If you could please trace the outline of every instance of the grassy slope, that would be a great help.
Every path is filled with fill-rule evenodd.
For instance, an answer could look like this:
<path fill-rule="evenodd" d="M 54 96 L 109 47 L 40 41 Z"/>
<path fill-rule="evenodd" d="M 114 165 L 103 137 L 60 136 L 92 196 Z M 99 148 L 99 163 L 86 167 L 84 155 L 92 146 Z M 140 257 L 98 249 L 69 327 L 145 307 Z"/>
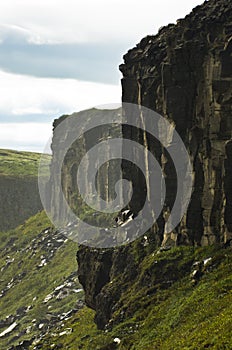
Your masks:
<path fill-rule="evenodd" d="M 156 293 L 151 293 L 147 288 L 138 289 L 137 281 L 122 298 L 123 308 L 117 310 L 117 317 L 124 310 L 128 315 L 124 321 L 114 327 L 112 331 L 105 332 L 97 330 L 93 322 L 94 312 L 87 308 L 83 309 L 67 322 L 66 326 L 73 329 L 73 333 L 61 337 L 57 335 L 49 336 L 42 343 L 42 349 L 50 349 L 51 344 L 55 344 L 54 349 L 58 349 L 58 345 L 65 349 L 84 349 L 88 350 L 105 349 L 129 349 L 140 350 L 158 349 L 162 350 L 187 349 L 232 349 L 232 252 L 231 248 L 223 249 L 216 247 L 192 250 L 191 248 L 183 247 L 159 254 L 154 253 L 147 256 L 140 267 L 140 279 L 145 271 L 150 269 L 152 265 L 161 259 L 168 266 L 177 256 L 181 257 L 180 263 L 208 258 L 214 256 L 209 269 L 203 276 L 197 285 L 193 286 L 189 275 L 175 283 L 169 288 L 165 290 L 157 289 Z M 112 340 L 116 337 L 121 338 L 120 346 L 115 346 Z"/>
<path fill-rule="evenodd" d="M 0 149 L 0 175 L 9 176 L 15 176 L 19 177 L 24 176 L 37 176 L 38 171 L 38 167 L 41 155 L 41 154 L 37 153 L 27 152 L 21 152 L 10 150 L 4 149 Z"/>
<path fill-rule="evenodd" d="M 23 225 L 14 230 L 4 233 L 0 233 L 0 291 L 5 289 L 14 278 L 13 286 L 0 298 L 0 320 L 4 320 L 9 315 L 17 315 L 17 309 L 32 305 L 31 310 L 22 317 L 17 317 L 18 326 L 16 331 L 12 332 L 9 336 L 0 338 L 0 349 L 7 349 L 7 345 L 10 339 L 31 325 L 33 318 L 37 320 L 29 335 L 23 335 L 20 340 L 30 338 L 38 333 L 38 323 L 49 313 L 57 314 L 71 310 L 76 304 L 78 298 L 82 298 L 80 294 L 72 293 L 63 299 L 58 301 L 54 298 L 46 304 L 43 303 L 44 298 L 58 286 L 62 284 L 71 274 L 76 272 L 77 268 L 75 257 L 78 245 L 71 241 L 67 241 L 56 250 L 53 257 L 46 265 L 38 269 L 42 255 L 47 256 L 49 251 L 46 245 L 43 245 L 43 235 L 42 231 L 52 226 L 44 211 L 31 218 Z M 0 327 L 0 333 L 8 327 Z M 76 281 L 76 288 L 80 288 L 78 281 Z M 7 266 L 6 262 L 15 259 Z M 19 339 L 12 343 L 18 344 Z M 37 247 L 34 250 L 30 247 Z"/>
<path fill-rule="evenodd" d="M 158 349 L 162 350 L 177 349 L 231 349 L 232 341 L 232 324 L 231 320 L 232 310 L 232 252 L 231 248 L 224 249 L 216 247 L 194 249 L 187 247 L 183 247 L 159 254 L 155 252 L 149 254 L 138 267 L 140 272 L 138 279 L 121 299 L 122 307 L 116 311 L 114 318 L 118 318 L 122 311 L 126 312 L 126 318 L 109 332 L 98 331 L 93 321 L 94 313 L 91 309 L 85 308 L 75 314 L 59 328 L 51 328 L 51 332 L 41 341 L 42 349 L 50 349 L 53 343 L 53 348 L 97 350 L 95 349 L 114 349 L 113 340 L 116 336 L 122 340 L 117 349 Z M 7 349 L 9 340 L 24 329 L 32 325 L 32 319 L 41 320 L 45 318 L 48 313 L 60 313 L 68 311 L 75 307 L 77 299 L 82 297 L 74 293 L 61 301 L 53 300 L 47 304 L 43 303 L 44 298 L 65 280 L 77 268 L 75 258 L 77 247 L 75 243 L 68 241 L 57 250 L 53 258 L 47 265 L 40 269 L 36 267 L 41 260 L 41 255 L 46 255 L 43 246 L 39 246 L 34 255 L 31 254 L 31 242 L 41 241 L 41 231 L 52 226 L 44 213 L 40 213 L 15 230 L 1 234 L 0 252 L 0 269 L 6 265 L 6 260 L 14 258 L 13 262 L 1 272 L 0 283 L 0 290 L 4 289 L 11 280 L 24 272 L 25 276 L 20 283 L 15 283 L 0 300 L 1 320 L 11 314 L 16 314 L 18 308 L 32 305 L 32 309 L 27 314 L 20 318 L 18 328 L 7 337 L 0 339 L 0 349 Z M 162 263 L 168 268 L 176 261 L 181 264 L 204 259 L 214 257 L 209 270 L 203 276 L 197 285 L 193 287 L 189 275 L 181 279 L 166 290 L 157 289 L 155 293 L 148 288 L 138 288 L 138 281 L 156 264 Z M 30 338 L 40 332 L 37 326 L 33 326 L 29 335 L 23 335 L 20 340 Z M 63 329 L 72 328 L 72 334 L 61 334 Z M 120 287 L 121 281 L 112 281 Z M 6 327 L 0 329 L 2 332 Z M 18 340 L 12 342 L 17 344 Z"/>

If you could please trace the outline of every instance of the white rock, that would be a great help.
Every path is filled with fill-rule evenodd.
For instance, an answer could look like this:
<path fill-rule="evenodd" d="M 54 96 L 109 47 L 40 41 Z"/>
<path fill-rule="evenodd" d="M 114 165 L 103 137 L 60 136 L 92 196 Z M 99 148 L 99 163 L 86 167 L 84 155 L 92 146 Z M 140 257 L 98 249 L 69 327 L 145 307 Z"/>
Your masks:
<path fill-rule="evenodd" d="M 25 313 L 26 312 L 27 313 L 32 309 L 32 305 L 31 305 L 27 306 Z"/>
<path fill-rule="evenodd" d="M 45 258 L 43 259 L 42 259 L 40 264 L 37 266 L 42 267 L 47 265 L 47 262 Z"/>
<path fill-rule="evenodd" d="M 11 325 L 5 330 L 1 333 L 0 332 L 0 337 L 2 337 L 11 332 L 17 325 L 17 323 L 15 322 Z"/>
<path fill-rule="evenodd" d="M 198 272 L 198 270 L 194 270 L 191 275 L 193 277 L 195 277 Z"/>
<path fill-rule="evenodd" d="M 43 303 L 46 303 L 53 298 L 53 295 L 52 294 L 48 294 L 43 301 Z"/>
<path fill-rule="evenodd" d="M 193 263 L 193 267 L 197 267 L 202 263 L 199 261 L 197 261 Z"/>
<path fill-rule="evenodd" d="M 122 215 L 127 215 L 130 211 L 131 210 L 126 210 L 122 212 Z M 115 339 L 116 339 L 116 338 L 115 337 Z M 117 339 L 118 339 L 118 338 L 117 337 Z"/>
<path fill-rule="evenodd" d="M 208 262 L 209 262 L 213 259 L 211 257 L 204 260 L 204 266 L 208 264 Z"/>
<path fill-rule="evenodd" d="M 29 334 L 31 331 L 32 326 L 28 326 L 26 329 L 26 334 Z"/>
<path fill-rule="evenodd" d="M 67 328 L 67 329 L 60 333 L 59 332 L 59 336 L 68 335 L 66 334 L 71 334 L 73 330 L 71 329 L 73 328 Z"/>
<path fill-rule="evenodd" d="M 121 340 L 120 339 L 116 337 L 116 339 L 115 337 L 113 341 L 115 342 L 113 343 L 120 344 Z"/>
<path fill-rule="evenodd" d="M 55 291 L 59 291 L 61 289 L 65 287 L 65 284 L 63 284 L 61 285 L 56 287 L 55 290 Z"/>

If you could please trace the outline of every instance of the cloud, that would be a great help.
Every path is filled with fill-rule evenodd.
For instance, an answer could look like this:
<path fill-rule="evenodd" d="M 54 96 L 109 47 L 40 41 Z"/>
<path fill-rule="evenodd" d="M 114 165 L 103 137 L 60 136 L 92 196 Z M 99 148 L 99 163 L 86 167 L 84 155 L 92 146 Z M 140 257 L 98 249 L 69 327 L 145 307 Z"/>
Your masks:
<path fill-rule="evenodd" d="M 13 149 L 38 152 L 43 152 L 45 146 L 51 135 L 52 125 L 48 123 L 8 123 L 4 124 L 0 124 L 0 139 L 1 141 L 0 148 Z"/>
<path fill-rule="evenodd" d="M 181 17 L 185 16 L 193 7 L 203 2 L 202 0 L 161 0 L 145 0 L 141 3 L 133 0 L 72 0 L 42 0 L 38 1 L 24 0 L 17 1 L 13 0 L 9 0 L 1 3 L 0 23 L 13 24 L 31 31 L 31 40 L 36 43 L 40 42 L 70 43 L 99 42 L 109 43 L 109 41 L 116 42 L 126 42 L 133 45 L 145 35 L 150 34 L 155 34 L 159 27 L 175 21 Z"/>
<path fill-rule="evenodd" d="M 39 44 L 40 43 L 42 44 L 44 42 L 41 42 L 41 38 L 35 35 L 32 31 L 25 29 L 25 28 L 18 25 L 10 24 L 12 25 L 6 24 L 4 24 L 0 23 L 0 37 L 1 43 L 7 43 L 12 45 L 17 44 L 19 42 Z"/>
<path fill-rule="evenodd" d="M 59 116 L 64 113 L 69 113 L 93 107 L 100 104 L 109 103 L 120 102 L 121 96 L 120 85 L 111 85 L 81 81 L 73 79 L 63 79 L 41 78 L 12 74 L 0 71 L 0 79 L 1 83 L 0 88 L 0 116 L 8 115 L 10 119 L 17 116 L 20 121 L 20 116 L 31 115 L 36 115 L 37 119 L 40 115 L 55 117 Z"/>
<path fill-rule="evenodd" d="M 89 108 L 101 104 L 120 102 L 121 96 L 119 65 L 122 61 L 123 54 L 141 40 L 144 36 L 157 33 L 159 27 L 174 22 L 179 18 L 184 17 L 195 6 L 203 2 L 203 0 L 143 0 L 143 3 L 130 0 L 36 0 L 2 1 L 0 15 L 0 47 L 1 51 L 0 60 L 0 147 L 43 151 L 44 140 L 50 132 L 52 120 L 64 114 Z"/>
<path fill-rule="evenodd" d="M 120 103 L 121 96 L 120 86 L 94 83 L 79 81 L 72 79 L 60 79 L 38 78 L 27 76 L 10 74 L 0 71 L 0 78 L 1 82 L 0 89 L 0 148 L 12 148 L 20 150 L 30 150 L 42 152 L 49 136 L 52 131 L 52 121 L 62 115 L 94 107 L 100 104 Z"/>
<path fill-rule="evenodd" d="M 126 45 L 116 45 L 90 44 L 86 43 L 82 44 L 55 44 L 51 45 L 43 44 L 40 45 L 30 44 L 25 40 L 25 34 L 20 32 L 15 37 L 9 36 L 8 39 L 1 44 L 0 67 L 9 72 L 42 77 L 72 78 L 82 80 L 108 83 L 115 84 L 119 82 L 121 76 L 118 67 L 122 60 L 123 55 L 127 50 Z"/>
<path fill-rule="evenodd" d="M 175 0 L 144 0 L 142 4 L 131 0 L 124 1 L 120 0 L 84 0 L 46 0 L 37 1 L 25 0 L 17 1 L 9 0 L 1 4 L 0 21 L 0 42 L 1 48 L 0 67 L 6 71 L 22 74 L 43 77 L 73 78 L 81 80 L 117 84 L 120 78 L 118 66 L 122 61 L 123 54 L 148 34 L 156 34 L 159 27 L 175 21 L 186 14 L 196 5 L 202 2 L 202 0 Z"/>
<path fill-rule="evenodd" d="M 17 108 L 12 110 L 12 114 L 17 116 L 18 114 L 19 116 L 26 115 L 43 115 L 47 113 L 48 114 L 52 114 L 54 115 L 58 113 L 58 110 L 54 110 L 44 109 L 44 110 L 40 108 L 28 107 L 24 107 L 20 108 Z"/>

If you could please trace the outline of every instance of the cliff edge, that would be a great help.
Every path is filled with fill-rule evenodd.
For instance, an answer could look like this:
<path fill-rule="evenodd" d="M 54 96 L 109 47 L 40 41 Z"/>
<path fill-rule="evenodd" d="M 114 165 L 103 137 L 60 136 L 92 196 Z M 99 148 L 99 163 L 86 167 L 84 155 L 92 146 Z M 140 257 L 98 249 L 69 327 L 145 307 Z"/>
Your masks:
<path fill-rule="evenodd" d="M 192 247 L 229 244 L 232 237 L 232 179 L 230 170 L 232 166 L 232 120 L 231 116 L 232 100 L 232 3 L 224 0 L 211 0 L 195 8 L 191 14 L 180 20 L 161 29 L 157 35 L 144 38 L 134 49 L 128 51 L 120 68 L 123 75 L 122 84 L 122 94 L 123 102 L 140 104 L 161 114 L 174 124 L 177 131 L 183 140 L 191 158 L 194 174 L 194 187 L 188 211 L 175 231 L 166 236 L 163 233 L 163 217 L 157 222 L 158 226 L 155 231 L 148 233 L 146 243 L 143 237 L 132 244 L 115 249 L 97 251 L 81 246 L 77 255 L 79 270 L 79 278 L 85 290 L 87 305 L 96 310 L 96 320 L 98 327 L 104 328 L 119 307 L 119 301 L 123 293 L 129 293 L 131 283 L 139 278 L 139 268 L 148 255 L 155 251 L 160 246 L 166 249 L 179 244 L 184 244 Z M 173 265 L 163 275 L 162 282 L 172 281 L 169 275 L 181 277 L 190 272 L 191 262 L 178 268 L 178 264 L 173 261 Z M 163 167 L 167 180 L 167 207 L 173 204 L 172 191 L 173 181 L 169 177 L 169 164 L 164 162 Z M 138 197 L 141 189 L 138 173 L 131 174 L 131 168 L 124 167 L 124 174 L 132 176 L 133 181 L 137 182 Z M 147 282 L 152 281 L 151 285 L 155 285 L 158 278 L 154 269 L 147 269 Z M 144 280 L 140 279 L 136 282 L 138 288 L 143 288 Z M 131 135 L 133 140 L 138 140 L 138 133 L 132 130 Z M 148 148 L 152 150 L 152 143 L 148 136 L 147 141 Z"/>

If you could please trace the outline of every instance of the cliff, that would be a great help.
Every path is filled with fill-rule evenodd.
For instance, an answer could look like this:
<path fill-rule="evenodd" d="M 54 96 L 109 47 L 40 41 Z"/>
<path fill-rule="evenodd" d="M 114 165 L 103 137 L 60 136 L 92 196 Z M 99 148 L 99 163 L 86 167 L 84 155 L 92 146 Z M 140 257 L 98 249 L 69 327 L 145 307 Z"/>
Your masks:
<path fill-rule="evenodd" d="M 209 1 L 196 8 L 184 19 L 178 21 L 177 25 L 170 25 L 161 29 L 157 36 L 144 38 L 138 45 L 124 56 L 124 63 L 119 67 L 123 74 L 122 85 L 123 102 L 137 103 L 156 111 L 166 118 L 172 123 L 184 142 L 191 159 L 193 167 L 194 189 L 188 211 L 176 231 L 182 237 L 187 234 L 187 240 L 189 244 L 206 245 L 226 240 L 231 237 L 232 227 L 232 205 L 231 198 L 232 178 L 229 170 L 231 166 L 232 134 L 231 102 L 232 76 L 232 36 L 231 18 L 232 7 L 230 2 L 220 1 Z M 166 205 L 171 212 L 173 202 L 173 182 L 170 178 L 170 163 L 161 156 L 161 162 L 166 176 L 167 196 Z M 162 238 L 163 242 L 174 240 L 173 244 L 177 243 L 177 235 Z M 147 139 L 148 149 L 152 150 L 153 144 L 148 135 Z M 140 178 L 134 180 L 140 183 Z M 137 136 L 135 131 L 132 138 Z"/>
<path fill-rule="evenodd" d="M 158 35 L 146 37 L 133 49 L 124 56 L 124 63 L 119 67 L 123 75 L 122 84 L 122 94 L 123 102 L 139 104 L 156 111 L 167 118 L 175 127 L 184 142 L 192 161 L 194 186 L 191 200 L 186 214 L 174 232 L 164 235 L 164 213 L 162 213 L 155 227 L 146 236 L 129 245 L 115 249 L 98 251 L 81 246 L 77 254 L 79 269 L 79 278 L 85 290 L 87 305 L 96 310 L 96 320 L 98 327 L 104 328 L 112 318 L 120 322 L 125 318 L 125 311 L 130 307 L 123 296 L 130 294 L 130 288 L 133 283 L 137 289 L 159 285 L 166 289 L 176 280 L 189 274 L 194 259 L 180 265 L 173 259 L 171 266 L 165 258 L 157 271 L 155 263 L 157 254 L 163 250 L 157 250 L 160 245 L 164 250 L 179 244 L 189 245 L 195 247 L 216 244 L 229 244 L 232 237 L 232 179 L 230 170 L 232 165 L 232 120 L 231 116 L 232 88 L 232 3 L 224 0 L 211 0 L 196 8 L 184 19 L 160 29 Z M 171 210 L 173 203 L 174 184 L 169 172 L 171 163 L 163 160 L 163 148 L 159 146 L 156 151 L 166 177 L 167 194 L 166 199 L 166 207 Z M 149 135 L 142 139 L 139 131 L 127 127 L 121 130 L 126 138 L 129 134 L 131 139 L 138 141 L 150 150 L 154 150 L 154 144 Z M 123 169 L 124 174 L 134 181 L 138 199 L 143 196 L 143 188 L 140 175 L 126 165 Z M 150 259 L 154 262 L 140 275 L 146 259 Z M 131 203 L 132 210 L 137 203 Z M 135 118 L 141 118 L 139 113 Z M 155 293 L 156 287 L 150 293 Z M 116 313 L 121 310 L 120 316 Z"/>
<path fill-rule="evenodd" d="M 232 4 L 225 0 L 210 0 L 195 9 L 184 19 L 160 29 L 158 35 L 145 38 L 124 56 L 124 62 L 120 67 L 122 74 L 122 101 L 147 107 L 165 117 L 180 135 L 189 154 L 193 168 L 193 190 L 188 208 L 180 223 L 171 232 L 165 231 L 165 222 L 173 208 L 177 187 L 177 174 L 173 176 L 173 161 L 164 145 L 153 138 L 151 133 L 127 126 L 131 124 L 144 125 L 143 108 L 136 109 L 136 113 L 125 113 L 126 123 L 110 129 L 108 125 L 90 130 L 77 139 L 76 131 L 89 125 L 94 118 L 99 119 L 106 113 L 113 121 L 122 110 L 105 111 L 94 109 L 72 114 L 77 129 L 71 124 L 64 124 L 67 128 L 59 129 L 60 124 L 71 119 L 64 116 L 54 122 L 54 135 L 52 143 L 53 157 L 49 167 L 58 177 L 51 178 L 44 188 L 46 193 L 46 208 L 56 224 L 54 229 L 43 211 L 16 229 L 1 234 L 0 265 L 1 272 L 0 305 L 3 311 L 0 322 L 0 335 L 2 346 L 8 350 L 23 349 L 75 349 L 102 350 L 125 349 L 138 350 L 161 349 L 231 349 L 232 236 L 232 120 L 231 116 L 232 96 Z M 99 142 L 117 137 L 132 140 L 143 146 L 142 163 L 147 165 L 145 177 L 150 185 L 156 179 L 149 171 L 148 151 L 154 154 L 164 174 L 166 189 L 165 205 L 156 223 L 143 235 L 131 243 L 112 248 L 87 247 L 82 237 L 77 256 L 79 281 L 84 288 L 86 307 L 82 301 L 82 292 L 76 279 L 75 254 L 77 247 L 70 239 L 77 222 L 71 220 L 62 201 L 62 196 L 76 215 L 97 228 L 106 225 L 102 246 L 107 246 L 108 225 L 115 224 L 113 217 L 89 207 L 81 200 L 77 184 L 77 170 L 84 156 Z M 5 227 L 15 224 L 40 208 L 37 185 L 37 156 L 23 155 L 18 162 L 5 156 L 16 158 L 16 154 L 0 151 L 0 193 L 3 204 L 0 218 Z M 92 159 L 87 155 L 84 171 L 84 186 L 90 194 L 94 191 L 91 170 L 99 169 L 94 181 L 99 195 L 107 201 L 114 199 L 116 193 L 112 190 L 120 174 L 133 183 L 133 197 L 126 208 L 136 216 L 144 203 L 144 194 L 150 195 L 149 185 L 145 191 L 144 178 L 139 170 L 128 162 L 120 161 L 120 167 L 113 162 L 100 165 L 98 157 Z M 108 145 L 102 153 L 110 155 Z M 58 224 L 66 221 L 64 227 L 57 229 Z M 127 151 L 124 146 L 122 157 Z"/>

